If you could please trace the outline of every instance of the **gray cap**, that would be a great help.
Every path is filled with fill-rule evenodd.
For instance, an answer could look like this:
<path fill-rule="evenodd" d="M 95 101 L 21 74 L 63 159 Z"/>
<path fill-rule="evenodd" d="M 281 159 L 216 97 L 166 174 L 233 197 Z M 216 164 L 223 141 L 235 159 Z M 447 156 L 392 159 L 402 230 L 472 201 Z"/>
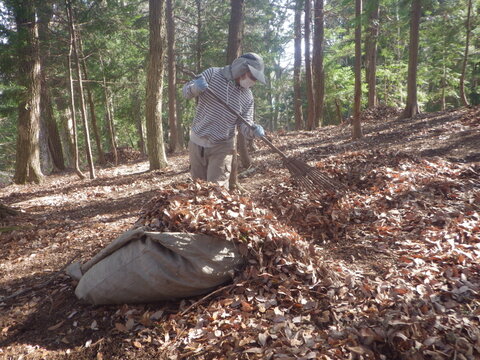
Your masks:
<path fill-rule="evenodd" d="M 247 53 L 242 55 L 233 61 L 231 65 L 227 66 L 223 69 L 224 76 L 228 79 L 234 80 L 242 76 L 248 71 L 259 81 L 264 84 L 266 84 L 264 73 L 264 63 L 262 57 L 257 54 L 253 53 Z"/>

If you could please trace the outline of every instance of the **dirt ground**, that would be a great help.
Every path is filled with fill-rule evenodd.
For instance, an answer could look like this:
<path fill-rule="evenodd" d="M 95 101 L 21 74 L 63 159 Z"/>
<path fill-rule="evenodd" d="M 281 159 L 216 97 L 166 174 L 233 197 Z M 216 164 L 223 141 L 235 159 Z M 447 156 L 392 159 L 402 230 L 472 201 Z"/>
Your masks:
<path fill-rule="evenodd" d="M 135 333 L 144 335 L 141 342 L 132 340 L 132 335 L 115 325 L 119 317 L 128 312 L 156 314 L 161 311 L 162 317 L 175 317 L 189 305 L 189 301 L 129 306 L 94 306 L 80 302 L 74 295 L 75 282 L 64 274 L 65 267 L 73 261 L 85 261 L 118 236 L 132 227 L 146 203 L 153 197 L 156 191 L 173 183 L 189 181 L 187 153 L 169 156 L 169 168 L 159 171 L 148 171 L 148 162 L 143 159 L 132 160 L 115 167 L 96 168 L 98 177 L 94 180 L 81 180 L 72 172 L 48 176 L 43 184 L 24 186 L 10 184 L 0 188 L 1 203 L 22 211 L 20 215 L 1 220 L 0 249 L 0 359 L 139 359 L 164 358 L 158 351 L 160 344 L 156 337 L 162 333 L 162 323 L 145 324 L 144 329 Z M 364 136 L 361 140 L 351 141 L 351 127 L 347 125 L 325 127 L 312 132 L 302 131 L 282 132 L 271 134 L 273 142 L 290 156 L 294 156 L 310 164 L 341 164 L 342 158 L 351 154 L 370 154 L 365 163 L 351 166 L 365 166 L 381 158 L 386 163 L 395 163 L 395 157 L 439 160 L 464 166 L 463 174 L 469 174 L 472 187 L 480 186 L 479 170 L 480 154 L 480 108 L 463 108 L 447 112 L 422 114 L 411 119 L 397 120 L 394 109 L 380 108 L 364 115 L 362 127 Z M 384 277 L 400 256 L 389 249 L 378 248 L 373 242 L 360 242 L 354 240 L 332 241 L 321 239 L 325 257 L 333 261 L 350 263 L 351 270 L 370 278 Z M 252 199 L 262 199 L 266 204 L 269 191 L 279 183 L 288 182 L 289 176 L 278 157 L 258 142 L 253 156 L 254 162 L 251 169 L 241 169 L 240 182 Z M 362 184 L 363 179 L 359 179 L 352 173 L 339 178 L 349 184 Z M 362 354 L 352 350 L 351 359 L 370 358 L 382 359 L 380 355 Z M 296 228 L 300 234 L 314 238 L 322 235 L 307 231 L 302 223 L 303 228 Z M 182 353 L 176 358 L 198 358 L 195 354 Z M 226 358 L 255 358 L 245 354 Z M 478 206 L 479 199 L 473 199 L 473 206 Z M 295 226 L 293 214 L 289 225 Z M 335 169 L 329 168 L 334 175 Z"/>

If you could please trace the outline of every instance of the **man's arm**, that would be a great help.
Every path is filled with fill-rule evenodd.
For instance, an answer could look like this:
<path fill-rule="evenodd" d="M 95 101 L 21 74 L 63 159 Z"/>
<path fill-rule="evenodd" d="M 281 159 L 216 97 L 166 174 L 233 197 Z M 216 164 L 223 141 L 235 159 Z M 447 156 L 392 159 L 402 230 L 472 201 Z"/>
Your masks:
<path fill-rule="evenodd" d="M 249 106 L 242 116 L 246 120 L 250 126 L 242 122 L 240 124 L 240 130 L 247 139 L 251 139 L 255 137 L 261 137 L 266 135 L 262 126 L 257 124 L 254 124 L 253 119 L 254 105 L 254 101 L 252 100 Z"/>

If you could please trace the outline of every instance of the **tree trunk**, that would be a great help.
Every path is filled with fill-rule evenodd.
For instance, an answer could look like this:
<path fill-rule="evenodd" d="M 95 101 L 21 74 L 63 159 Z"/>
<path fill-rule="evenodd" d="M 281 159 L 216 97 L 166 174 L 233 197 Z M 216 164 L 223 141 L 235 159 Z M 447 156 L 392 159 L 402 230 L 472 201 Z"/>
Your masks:
<path fill-rule="evenodd" d="M 83 84 L 80 66 L 80 61 L 78 53 L 77 37 L 72 8 L 71 5 L 71 0 L 67 0 L 67 14 L 69 22 L 70 31 L 72 35 L 73 51 L 73 56 L 75 57 L 76 69 L 78 84 L 80 103 L 80 107 L 84 131 L 85 141 L 85 148 L 87 156 L 87 160 L 89 168 L 90 179 L 95 179 L 96 176 L 95 173 L 91 148 L 87 114 L 86 109 L 84 98 Z"/>
<path fill-rule="evenodd" d="M 301 15 L 303 4 L 303 0 L 297 0 L 296 3 L 294 25 L 294 75 L 293 79 L 294 83 L 294 103 L 295 125 L 295 130 L 300 130 L 304 128 L 304 124 L 302 108 L 301 78 L 302 53 L 301 50 L 302 31 L 301 26 Z"/>
<path fill-rule="evenodd" d="M 176 108 L 177 114 L 177 130 L 179 147 L 182 149 L 186 148 L 185 147 L 185 136 L 184 138 L 185 130 L 183 124 L 183 115 L 182 102 L 178 101 L 180 102 L 177 102 L 177 110 Z M 180 94 L 181 89 L 177 89 L 177 99 L 181 98 L 181 92 Z"/>
<path fill-rule="evenodd" d="M 342 114 L 341 106 L 340 102 L 338 98 L 335 98 L 335 104 L 337 116 L 339 123 L 343 124 L 344 122 L 344 120 Z"/>
<path fill-rule="evenodd" d="M 53 118 L 53 112 L 49 92 L 46 73 L 47 61 L 49 57 L 49 31 L 48 27 L 53 14 L 52 8 L 50 4 L 46 3 L 41 4 L 37 3 L 36 5 L 38 21 L 38 33 L 39 42 L 41 90 L 40 95 L 40 132 L 39 136 L 40 150 L 40 161 L 42 173 L 47 174 L 54 170 L 58 170 L 53 160 L 53 154 L 50 150 L 49 143 L 48 123 L 51 123 Z M 56 126 L 54 119 L 53 122 Z"/>
<path fill-rule="evenodd" d="M 80 169 L 79 164 L 78 138 L 76 119 L 75 104 L 75 98 L 73 81 L 72 68 L 72 59 L 74 39 L 74 35 L 70 28 L 70 37 L 68 59 L 68 70 L 69 80 L 70 104 L 70 108 L 72 123 L 72 128 L 74 155 L 74 169 L 76 173 L 80 179 L 84 179 L 85 176 Z M 65 0 L 66 9 L 67 13 L 67 17 L 69 18 L 70 9 L 68 0 Z"/>
<path fill-rule="evenodd" d="M 361 97 L 361 59 L 362 55 L 361 48 L 361 32 L 362 26 L 361 22 L 362 10 L 362 0 L 356 0 L 356 5 L 355 16 L 356 20 L 355 35 L 355 81 L 354 104 L 353 118 L 352 139 L 358 139 L 363 136 L 361 126 L 360 119 Z"/>
<path fill-rule="evenodd" d="M 38 27 L 35 15 L 34 1 L 30 0 L 24 0 L 15 4 L 14 8 L 18 39 L 17 40 L 18 84 L 23 90 L 18 107 L 18 128 L 15 171 L 14 182 L 18 184 L 24 184 L 30 182 L 40 183 L 43 178 L 40 166 L 39 145 L 40 101 L 40 89 L 41 85 L 40 70 L 40 62 L 38 38 Z"/>
<path fill-rule="evenodd" d="M 200 73 L 203 66 L 202 63 L 202 48 L 203 50 L 202 37 L 203 26 L 202 15 L 203 10 L 202 8 L 202 4 L 201 0 L 196 0 L 197 14 L 197 25 L 196 23 L 197 29 L 196 54 L 196 63 L 197 67 L 196 72 L 198 74 Z"/>
<path fill-rule="evenodd" d="M 441 82 L 441 110 L 445 112 L 446 106 L 446 97 L 447 77 L 447 68 L 445 59 L 446 57 L 446 47 L 445 45 L 442 50 L 442 64 L 443 70 Z M 444 38 L 444 43 L 446 46 L 447 39 L 446 40 L 447 34 Z"/>
<path fill-rule="evenodd" d="M 310 50 L 311 24 L 311 0 L 305 0 L 305 22 L 304 20 L 305 34 L 304 36 L 305 40 L 305 63 L 306 81 L 307 103 L 307 112 L 306 110 L 307 117 L 306 126 L 307 130 L 313 130 L 314 126 L 315 116 L 315 100 L 313 84 L 312 68 Z"/>
<path fill-rule="evenodd" d="M 174 153 L 178 150 L 179 146 L 177 127 L 177 113 L 176 109 L 177 105 L 176 96 L 176 70 L 175 47 L 175 33 L 174 10 L 172 0 L 167 0 L 166 4 L 167 18 L 167 32 L 168 54 L 168 87 L 169 121 L 169 128 L 170 132 L 169 141 L 170 139 L 169 148 L 170 152 Z"/>
<path fill-rule="evenodd" d="M 59 132 L 60 137 L 62 140 L 62 149 L 66 163 L 67 167 L 74 168 L 75 164 L 75 160 L 74 156 L 75 152 L 75 147 L 73 135 L 72 116 L 71 110 L 64 97 L 60 96 L 56 96 L 55 99 L 57 109 L 60 115 Z"/>
<path fill-rule="evenodd" d="M 407 87 L 407 100 L 406 107 L 399 117 L 399 119 L 412 117 L 419 113 L 417 98 L 417 69 L 418 61 L 419 39 L 419 28 L 421 12 L 421 0 L 412 0 L 411 13 L 410 32 L 409 57 Z"/>
<path fill-rule="evenodd" d="M 95 108 L 95 104 L 93 100 L 92 92 L 88 82 L 86 82 L 87 98 L 88 100 L 90 113 L 92 121 L 92 125 L 94 136 L 95 141 L 97 148 L 98 162 L 101 164 L 105 164 L 105 157 L 101 139 Z M 83 51 L 83 46 L 81 37 L 79 35 L 78 39 L 80 54 L 82 58 L 81 63 L 85 80 L 89 80 L 88 74 L 85 57 Z"/>
<path fill-rule="evenodd" d="M 163 169 L 168 165 L 164 145 L 162 119 L 162 96 L 163 84 L 165 41 L 165 14 L 164 1 L 160 0 L 149 0 L 149 48 L 146 93 L 146 119 L 147 141 L 148 154 L 150 165 L 150 170 Z"/>
<path fill-rule="evenodd" d="M 315 110 L 314 127 L 316 128 L 323 124 L 324 101 L 325 93 L 325 78 L 323 62 L 323 53 L 324 49 L 323 45 L 324 41 L 324 0 L 315 0 L 314 11 L 314 29 L 313 52 L 313 65 L 315 104 Z"/>
<path fill-rule="evenodd" d="M 132 105 L 132 117 L 134 120 L 137 129 L 138 139 L 139 137 L 138 143 L 138 147 L 143 156 L 147 154 L 145 139 L 145 135 L 144 125 L 142 121 L 140 96 L 137 90 L 136 90 L 131 93 Z"/>
<path fill-rule="evenodd" d="M 241 54 L 243 33 L 244 9 L 244 0 L 230 0 L 231 7 L 229 27 L 226 64 L 230 64 Z M 231 191 L 239 187 L 238 180 L 238 159 L 237 150 L 240 154 L 240 158 L 244 167 L 249 167 L 251 163 L 251 159 L 247 148 L 244 136 L 239 132 L 235 140 L 234 148 L 235 150 L 232 157 L 231 171 L 229 181 L 229 187 Z"/>
<path fill-rule="evenodd" d="M 109 140 L 110 144 L 110 149 L 113 155 L 114 161 L 115 166 L 117 166 L 119 162 L 118 157 L 118 147 L 116 139 L 116 133 L 114 124 L 113 107 L 112 93 L 111 92 L 106 84 L 106 80 L 104 76 L 103 80 L 103 84 L 105 108 L 105 121 Z"/>
<path fill-rule="evenodd" d="M 369 25 L 365 48 L 365 56 L 366 62 L 365 66 L 366 70 L 366 78 L 368 86 L 368 107 L 371 108 L 377 106 L 376 83 L 376 73 L 377 51 L 377 43 L 379 32 L 379 0 L 369 0 L 368 4 L 369 6 Z"/>
<path fill-rule="evenodd" d="M 227 47 L 227 65 L 232 63 L 237 57 L 241 55 L 242 47 L 243 30 L 244 14 L 244 0 L 230 0 L 231 8 L 230 18 L 229 25 L 228 42 Z"/>
<path fill-rule="evenodd" d="M 470 21 L 471 23 L 472 0 L 468 0 L 468 7 L 466 25 L 466 35 L 465 48 L 463 60 L 461 73 L 460 80 L 460 95 L 461 101 L 463 106 L 468 106 L 469 104 L 465 92 L 465 78 L 466 68 L 468 57 L 469 43 L 471 30 Z"/>
<path fill-rule="evenodd" d="M 51 99 L 49 89 L 48 82 L 42 75 L 42 84 L 46 84 L 42 88 L 41 107 L 45 122 L 47 132 L 48 142 L 48 146 L 54 168 L 59 171 L 65 170 L 65 160 L 62 145 L 60 134 L 57 123 L 54 117 L 53 112 L 53 107 Z"/>
<path fill-rule="evenodd" d="M 106 80 L 105 71 L 105 66 L 102 58 L 100 55 L 100 60 L 102 68 L 103 77 L 103 90 L 105 109 L 105 120 L 106 128 L 110 145 L 110 151 L 112 152 L 115 166 L 118 165 L 118 156 L 116 139 L 112 113 L 111 112 L 111 95 L 108 88 Z"/>

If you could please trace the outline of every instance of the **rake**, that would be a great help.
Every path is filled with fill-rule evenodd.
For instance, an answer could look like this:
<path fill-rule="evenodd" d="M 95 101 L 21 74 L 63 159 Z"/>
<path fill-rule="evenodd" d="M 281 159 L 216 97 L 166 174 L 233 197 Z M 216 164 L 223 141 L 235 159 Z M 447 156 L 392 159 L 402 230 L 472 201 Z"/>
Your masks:
<path fill-rule="evenodd" d="M 294 180 L 304 189 L 311 193 L 315 193 L 322 190 L 332 193 L 338 193 L 346 188 L 341 184 L 333 181 L 317 168 L 312 167 L 298 159 L 289 157 L 264 136 L 259 138 L 275 152 L 280 155 L 285 166 Z M 238 117 L 241 121 L 252 129 L 255 127 L 250 123 L 215 93 L 209 87 L 205 90 L 216 99 L 220 103 L 233 114 Z"/>

